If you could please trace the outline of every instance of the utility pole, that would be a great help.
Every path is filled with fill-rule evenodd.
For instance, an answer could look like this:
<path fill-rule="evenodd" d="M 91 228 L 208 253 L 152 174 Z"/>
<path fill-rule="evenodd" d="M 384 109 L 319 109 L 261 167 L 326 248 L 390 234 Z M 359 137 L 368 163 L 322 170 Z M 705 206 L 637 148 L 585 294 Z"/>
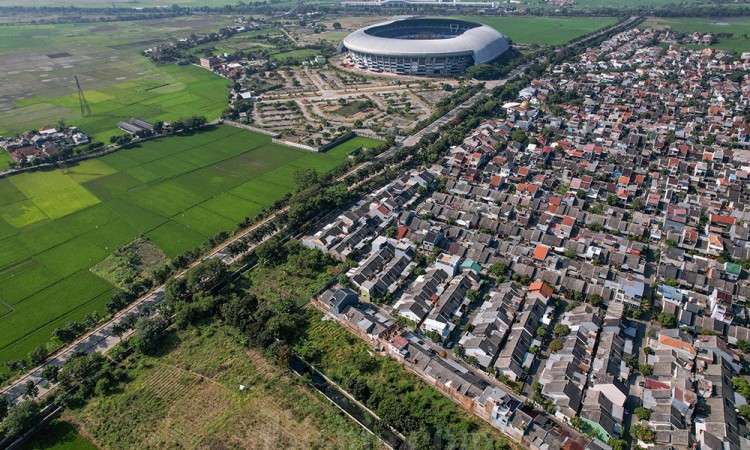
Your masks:
<path fill-rule="evenodd" d="M 74 76 L 77 87 L 78 96 L 81 114 L 82 117 L 92 116 L 92 112 L 88 102 L 85 97 L 79 81 L 76 74 Z"/>

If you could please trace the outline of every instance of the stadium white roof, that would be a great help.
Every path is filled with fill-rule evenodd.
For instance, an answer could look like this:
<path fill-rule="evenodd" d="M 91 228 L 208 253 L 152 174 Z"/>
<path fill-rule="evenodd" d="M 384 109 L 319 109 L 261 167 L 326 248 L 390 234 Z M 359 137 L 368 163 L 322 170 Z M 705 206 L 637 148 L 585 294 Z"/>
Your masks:
<path fill-rule="evenodd" d="M 461 34 L 454 37 L 442 39 L 404 39 L 376 36 L 366 33 L 367 30 L 395 23 L 400 21 L 390 21 L 363 28 L 352 33 L 343 40 L 343 44 L 348 50 L 374 55 L 404 57 L 451 56 L 472 55 L 476 64 L 485 63 L 494 60 L 509 48 L 508 42 L 504 35 L 489 26 L 482 25 L 466 30 Z"/>

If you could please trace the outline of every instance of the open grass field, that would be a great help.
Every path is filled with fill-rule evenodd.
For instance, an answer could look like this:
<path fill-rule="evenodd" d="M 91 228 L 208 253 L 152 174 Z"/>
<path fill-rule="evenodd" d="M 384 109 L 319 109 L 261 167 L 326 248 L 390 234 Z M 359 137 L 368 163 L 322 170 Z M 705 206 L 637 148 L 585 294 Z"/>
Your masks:
<path fill-rule="evenodd" d="M 328 171 L 341 163 L 351 149 L 349 141 L 321 155 L 270 143 L 270 137 L 222 125 L 210 131 L 158 140 L 59 170 L 39 171 L 0 179 L 0 370 L 5 370 L 4 361 L 25 357 L 30 350 L 49 341 L 53 330 L 71 320 L 80 320 L 86 313 L 96 310 L 104 313 L 104 306 L 114 289 L 112 284 L 94 274 L 90 269 L 109 256 L 115 248 L 128 243 L 143 234 L 171 258 L 202 243 L 220 231 L 231 230 L 246 217 L 252 217 L 293 189 L 292 173 L 301 168 L 314 167 L 320 172 Z"/>
<path fill-rule="evenodd" d="M 311 59 L 320 54 L 317 50 L 311 49 L 300 49 L 296 50 L 292 50 L 287 52 L 278 53 L 271 55 L 271 59 L 278 60 L 283 60 L 287 58 L 304 59 Z"/>
<path fill-rule="evenodd" d="M 353 151 L 359 148 L 372 148 L 380 144 L 381 142 L 377 140 L 359 136 L 357 136 L 340 144 L 326 151 L 325 154 L 329 156 L 340 157 L 345 157 Z"/>
<path fill-rule="evenodd" d="M 113 394 L 106 397 L 96 397 L 80 410 L 66 412 L 65 417 L 81 426 L 83 434 L 103 448 L 119 449 L 204 448 L 252 448 L 265 449 L 288 448 L 381 448 L 377 440 L 349 420 L 322 397 L 307 387 L 301 379 L 269 363 L 255 350 L 248 351 L 238 338 L 216 324 L 181 332 L 170 337 L 166 354 L 158 358 L 138 356 L 125 362 L 129 382 Z M 248 388 L 242 392 L 237 388 L 241 383 Z"/>
<path fill-rule="evenodd" d="M 544 45 L 558 45 L 566 43 L 576 38 L 617 22 L 615 18 L 588 17 L 584 18 L 540 17 L 498 17 L 476 16 L 464 16 L 459 19 L 478 22 L 491 26 L 504 34 L 514 42 L 518 43 Z"/>
<path fill-rule="evenodd" d="M 694 18 L 650 18 L 643 22 L 639 27 L 643 29 L 651 27 L 660 29 L 669 28 L 675 31 L 682 32 L 695 32 L 721 34 L 725 34 L 732 35 L 727 37 L 721 36 L 717 36 L 717 42 L 709 47 L 739 53 L 750 51 L 750 17 L 733 17 L 731 18 L 714 19 Z"/>
<path fill-rule="evenodd" d="M 26 444 L 22 448 L 22 450 L 96 450 L 97 448 L 77 432 L 73 426 L 69 423 L 61 420 L 54 420 L 44 429 Z"/>
<path fill-rule="evenodd" d="M 208 16 L 122 22 L 0 27 L 0 86 L 0 135 L 8 135 L 47 125 L 54 125 L 61 119 L 78 126 L 97 139 L 107 141 L 112 134 L 121 134 L 116 125 L 118 121 L 136 116 L 152 121 L 170 119 L 196 114 L 217 118 L 226 106 L 227 84 L 225 80 L 197 67 L 158 66 L 139 54 L 145 49 L 165 41 L 195 33 L 214 31 L 230 22 L 229 17 Z M 78 76 L 93 113 L 93 117 L 81 118 L 74 76 Z"/>

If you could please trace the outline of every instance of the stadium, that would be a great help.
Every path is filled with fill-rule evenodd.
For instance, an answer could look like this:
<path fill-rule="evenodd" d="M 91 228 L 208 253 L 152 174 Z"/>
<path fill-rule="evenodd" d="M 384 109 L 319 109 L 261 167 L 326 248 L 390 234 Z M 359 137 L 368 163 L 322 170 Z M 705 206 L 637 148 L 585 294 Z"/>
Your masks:
<path fill-rule="evenodd" d="M 353 32 L 343 40 L 342 45 L 348 53 L 349 59 L 359 68 L 379 72 L 414 75 L 449 75 L 464 72 L 470 65 L 486 63 L 494 60 L 508 50 L 510 46 L 505 36 L 489 26 L 466 21 L 440 18 L 420 18 L 391 21 L 370 26 Z"/>

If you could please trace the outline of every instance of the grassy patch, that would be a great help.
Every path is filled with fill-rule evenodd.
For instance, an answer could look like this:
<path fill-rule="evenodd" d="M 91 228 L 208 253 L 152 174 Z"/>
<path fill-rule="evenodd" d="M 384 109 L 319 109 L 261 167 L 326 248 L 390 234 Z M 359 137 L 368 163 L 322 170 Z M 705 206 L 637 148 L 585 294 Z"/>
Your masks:
<path fill-rule="evenodd" d="M 13 160 L 8 153 L 3 150 L 2 151 L 2 147 L 0 147 L 0 170 L 4 169 L 9 168 Z"/>
<path fill-rule="evenodd" d="M 347 103 L 332 111 L 332 113 L 342 116 L 346 117 L 350 117 L 368 108 L 371 102 L 363 101 L 356 101 Z"/>
<path fill-rule="evenodd" d="M 345 157 L 350 153 L 358 148 L 372 148 L 382 143 L 381 141 L 365 137 L 356 136 L 326 151 L 325 154 L 337 157 Z"/>
<path fill-rule="evenodd" d="M 284 60 L 289 58 L 299 60 L 308 60 L 313 58 L 320 53 L 316 50 L 312 49 L 300 49 L 271 55 L 271 59 L 276 60 Z"/>
<path fill-rule="evenodd" d="M 131 381 L 118 392 L 106 397 L 96 397 L 80 410 L 65 412 L 66 418 L 80 425 L 84 431 L 103 447 L 134 448 L 246 448 L 250 441 L 253 447 L 268 448 L 379 448 L 376 440 L 347 419 L 322 397 L 312 392 L 300 379 L 269 363 L 255 351 L 249 351 L 239 343 L 239 336 L 232 335 L 219 326 L 212 325 L 181 332 L 168 343 L 174 349 L 161 358 L 141 357 L 126 360 L 126 372 Z M 248 387 L 245 392 L 238 391 L 240 384 Z"/>
<path fill-rule="evenodd" d="M 129 291 L 133 282 L 139 278 L 148 279 L 155 270 L 167 262 L 167 258 L 161 250 L 150 242 L 144 239 L 138 239 L 129 244 L 117 249 L 115 252 L 98 264 L 91 268 L 92 272 L 98 275 L 124 291 Z"/>

